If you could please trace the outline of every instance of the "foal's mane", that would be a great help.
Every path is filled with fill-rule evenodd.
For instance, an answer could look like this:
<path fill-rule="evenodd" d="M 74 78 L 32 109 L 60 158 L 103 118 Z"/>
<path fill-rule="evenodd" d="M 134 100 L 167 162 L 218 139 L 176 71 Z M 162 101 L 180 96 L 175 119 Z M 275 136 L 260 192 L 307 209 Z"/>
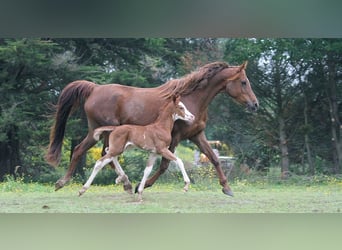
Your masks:
<path fill-rule="evenodd" d="M 208 85 L 208 80 L 224 69 L 229 67 L 228 63 L 222 62 L 214 62 L 205 65 L 198 69 L 198 70 L 191 73 L 181 78 L 177 79 L 173 79 L 160 86 L 159 88 L 161 91 L 161 96 L 165 98 L 169 98 L 171 96 L 175 94 L 186 95 L 194 91 L 194 90 L 203 88 Z"/>
<path fill-rule="evenodd" d="M 166 101 L 163 105 L 160 106 L 159 111 L 159 116 L 156 118 L 158 119 L 161 113 L 167 111 L 168 113 L 170 108 L 171 109 L 171 102 L 172 103 L 174 103 L 174 99 L 177 97 L 174 95 L 170 95 L 165 97 Z M 169 109 L 168 107 L 168 110 L 166 109 L 169 105 L 170 107 Z"/>

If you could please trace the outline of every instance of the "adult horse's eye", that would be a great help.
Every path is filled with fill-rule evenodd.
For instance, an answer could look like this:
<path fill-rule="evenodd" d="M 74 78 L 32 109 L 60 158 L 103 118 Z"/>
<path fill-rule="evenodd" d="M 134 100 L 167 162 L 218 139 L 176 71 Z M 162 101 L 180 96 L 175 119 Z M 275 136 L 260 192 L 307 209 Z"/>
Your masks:
<path fill-rule="evenodd" d="M 246 86 L 247 84 L 247 82 L 245 81 L 241 81 L 242 86 Z"/>

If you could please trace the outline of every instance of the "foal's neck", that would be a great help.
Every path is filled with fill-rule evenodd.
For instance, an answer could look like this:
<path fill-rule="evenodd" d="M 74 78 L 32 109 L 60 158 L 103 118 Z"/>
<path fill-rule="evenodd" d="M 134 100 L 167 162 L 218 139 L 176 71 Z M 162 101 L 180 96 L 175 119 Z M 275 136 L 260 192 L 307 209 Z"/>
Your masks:
<path fill-rule="evenodd" d="M 173 104 L 168 104 L 165 108 L 160 110 L 159 115 L 156 120 L 154 124 L 157 124 L 162 127 L 170 131 L 170 133 L 173 128 L 174 122 L 173 114 L 174 114 Z"/>

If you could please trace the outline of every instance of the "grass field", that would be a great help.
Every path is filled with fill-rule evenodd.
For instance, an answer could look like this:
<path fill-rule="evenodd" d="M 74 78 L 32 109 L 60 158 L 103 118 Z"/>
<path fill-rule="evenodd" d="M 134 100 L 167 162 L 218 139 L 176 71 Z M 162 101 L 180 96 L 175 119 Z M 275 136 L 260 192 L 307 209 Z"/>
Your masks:
<path fill-rule="evenodd" d="M 323 183 L 312 182 L 301 185 L 295 184 L 270 184 L 261 182 L 251 184 L 246 181 L 236 181 L 231 184 L 235 197 L 228 197 L 222 193 L 219 184 L 197 185 L 193 184 L 187 193 L 182 192 L 182 183 L 174 184 L 156 184 L 151 188 L 145 190 L 143 195 L 144 199 L 143 203 L 137 202 L 137 195 L 130 195 L 124 192 L 121 186 L 92 186 L 82 197 L 78 197 L 78 191 L 82 185 L 73 183 L 56 192 L 53 186 L 34 183 L 26 183 L 11 180 L 0 184 L 0 213 L 340 213 L 342 209 L 342 183 L 339 179 Z"/>

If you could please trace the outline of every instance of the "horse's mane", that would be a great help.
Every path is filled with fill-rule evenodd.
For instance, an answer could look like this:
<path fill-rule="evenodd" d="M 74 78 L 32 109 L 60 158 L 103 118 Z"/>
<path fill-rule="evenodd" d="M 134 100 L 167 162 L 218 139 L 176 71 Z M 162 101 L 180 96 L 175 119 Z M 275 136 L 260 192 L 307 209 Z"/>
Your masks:
<path fill-rule="evenodd" d="M 197 70 L 181 78 L 171 80 L 160 86 L 161 94 L 162 97 L 167 98 L 175 94 L 186 95 L 192 92 L 196 89 L 199 89 L 204 87 L 208 84 L 208 80 L 224 69 L 229 67 L 228 63 L 222 62 L 214 62 L 205 65 L 201 67 Z"/>

